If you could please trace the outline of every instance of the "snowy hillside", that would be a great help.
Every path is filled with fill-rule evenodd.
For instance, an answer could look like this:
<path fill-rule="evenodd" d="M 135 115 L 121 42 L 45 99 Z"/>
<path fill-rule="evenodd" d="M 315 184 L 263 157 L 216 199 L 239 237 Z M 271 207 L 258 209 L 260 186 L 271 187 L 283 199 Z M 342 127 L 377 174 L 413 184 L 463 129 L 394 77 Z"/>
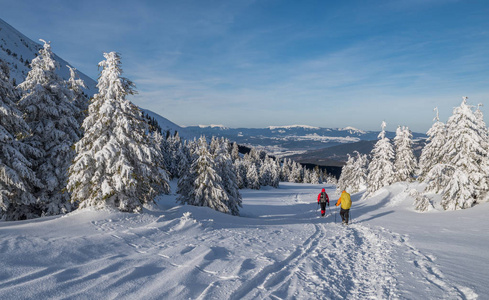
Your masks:
<path fill-rule="evenodd" d="M 396 184 L 380 191 L 370 199 L 360 200 L 361 194 L 352 195 L 353 203 L 352 211 L 353 223 L 347 228 L 335 222 L 335 211 L 331 208 L 325 218 L 320 218 L 315 200 L 322 185 L 282 183 L 280 189 L 244 190 L 241 217 L 235 217 L 206 208 L 175 205 L 174 195 L 160 197 L 157 206 L 139 214 L 84 210 L 60 217 L 52 217 L 26 221 L 0 222 L 0 299 L 9 299 L 212 299 L 477 299 L 485 299 L 488 294 L 489 263 L 488 204 L 460 211 L 423 213 L 414 213 L 408 191 L 417 185 Z M 333 186 L 325 186 L 332 199 L 337 199 Z"/>
<path fill-rule="evenodd" d="M 33 58 L 35 58 L 42 46 L 41 44 L 33 41 L 21 33 L 0 18 L 0 59 L 4 60 L 9 65 L 11 78 L 15 79 L 16 84 L 23 82 L 30 69 L 29 65 Z M 84 74 L 77 71 L 78 76 L 83 79 L 88 89 L 84 92 L 91 96 L 96 92 L 96 82 Z M 71 65 L 61 58 L 55 55 L 55 59 L 59 62 L 61 68 L 57 72 L 60 76 L 66 80 L 70 78 L 70 71 L 66 65 Z M 56 46 L 55 44 L 51 45 L 56 53 Z M 42 37 L 35 37 L 36 41 L 39 38 L 44 38 Z"/>

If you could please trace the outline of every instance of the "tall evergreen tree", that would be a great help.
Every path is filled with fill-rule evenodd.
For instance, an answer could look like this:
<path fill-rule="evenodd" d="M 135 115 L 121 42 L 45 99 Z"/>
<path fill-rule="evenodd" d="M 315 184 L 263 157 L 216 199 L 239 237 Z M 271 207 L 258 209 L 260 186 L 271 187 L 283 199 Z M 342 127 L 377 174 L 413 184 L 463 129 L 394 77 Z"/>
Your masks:
<path fill-rule="evenodd" d="M 236 171 L 237 183 L 239 188 L 242 189 L 247 187 L 247 179 L 246 177 L 248 168 L 247 168 L 246 164 L 247 162 L 241 159 L 239 159 L 234 162 L 234 167 Z"/>
<path fill-rule="evenodd" d="M 262 186 L 271 186 L 272 184 L 273 169 L 274 167 L 273 162 L 271 158 L 267 156 L 265 160 L 262 164 L 262 166 L 259 172 L 259 178 L 261 187 Z"/>
<path fill-rule="evenodd" d="M 50 44 L 44 41 L 44 47 L 39 51 L 39 55 L 31 61 L 31 70 L 28 74 L 26 80 L 18 86 L 23 91 L 23 95 L 19 103 L 19 107 L 23 113 L 33 135 L 26 138 L 28 144 L 42 151 L 42 156 L 29 158 L 33 163 L 33 168 L 43 185 L 43 189 L 37 189 L 34 193 L 39 202 L 39 209 L 46 215 L 50 215 L 68 212 L 72 209 L 69 199 L 69 194 L 64 192 L 68 176 L 68 169 L 74 156 L 72 145 L 79 140 L 81 133 L 79 124 L 75 117 L 79 114 L 78 108 L 72 103 L 73 93 L 68 89 L 64 80 L 55 73 L 60 66 L 54 59 Z"/>
<path fill-rule="evenodd" d="M 369 165 L 369 170 L 367 178 L 367 193 L 363 196 L 367 196 L 385 186 L 389 185 L 394 182 L 395 175 L 393 162 L 394 156 L 394 151 L 389 139 L 385 135 L 386 122 L 382 122 L 381 126 L 382 130 L 378 137 L 379 139 L 371 152 L 372 160 Z"/>
<path fill-rule="evenodd" d="M 231 157 L 233 161 L 234 162 L 240 158 L 239 153 L 239 148 L 237 143 L 235 141 L 232 146 Z"/>
<path fill-rule="evenodd" d="M 413 152 L 413 148 L 412 133 L 407 127 L 403 127 L 399 126 L 396 131 L 396 137 L 394 138 L 395 152 L 395 160 L 394 167 L 396 171 L 396 181 L 412 181 L 414 178 L 415 172 L 417 168 L 417 162 Z"/>
<path fill-rule="evenodd" d="M 437 177 L 428 177 L 429 172 L 437 165 L 443 162 L 444 158 L 444 154 L 442 151 L 443 147 L 446 142 L 447 138 L 446 125 L 439 120 L 438 108 L 435 108 L 436 115 L 434 119 L 434 123 L 427 133 L 428 138 L 427 143 L 422 150 L 419 162 L 419 175 L 418 180 L 428 182 L 428 183 L 433 181 L 439 179 L 439 176 L 435 175 Z M 432 172 L 433 175 L 438 172 Z"/>
<path fill-rule="evenodd" d="M 193 162 L 188 174 L 179 181 L 179 195 L 177 200 L 183 204 L 187 204 L 197 206 L 205 206 L 224 213 L 232 213 L 229 208 L 228 203 L 229 199 L 227 194 L 222 185 L 222 178 L 216 173 L 216 164 L 213 155 L 209 152 L 209 148 L 204 136 L 199 139 L 196 155 L 197 153 L 197 159 Z"/>
<path fill-rule="evenodd" d="M 33 164 L 24 156 L 33 157 L 39 157 L 42 153 L 38 150 L 24 143 L 22 139 L 28 134 L 29 128 L 22 117 L 22 113 L 17 109 L 15 103 L 20 98 L 10 81 L 8 65 L 0 59 L 0 219 L 9 220 L 14 220 L 25 219 L 39 216 L 39 212 L 35 209 L 36 203 L 36 198 L 32 193 L 34 187 L 42 188 L 42 185 L 31 168 Z"/>
<path fill-rule="evenodd" d="M 215 150 L 215 158 L 216 166 L 218 173 L 222 179 L 222 184 L 224 189 L 228 196 L 228 200 L 226 204 L 229 208 L 229 212 L 233 215 L 239 215 L 239 208 L 242 207 L 242 199 L 241 195 L 239 191 L 238 182 L 237 178 L 236 171 L 233 164 L 229 149 L 229 140 L 222 138 L 217 140 L 217 147 Z"/>
<path fill-rule="evenodd" d="M 169 192 L 168 178 L 167 173 L 162 164 L 163 159 L 161 152 L 156 149 L 154 140 L 148 135 L 148 125 L 144 120 L 141 112 L 136 106 L 126 99 L 127 95 L 134 94 L 134 84 L 122 76 L 122 71 L 120 57 L 116 52 L 104 53 L 105 60 L 98 64 L 102 69 L 97 86 L 100 92 L 95 95 L 88 111 L 88 115 L 83 124 L 85 135 L 75 146 L 77 155 L 70 169 L 68 188 L 72 193 L 72 201 L 79 203 L 80 207 L 113 207 L 122 211 L 135 212 L 141 211 L 143 204 L 152 203 L 155 196 L 164 192 Z"/>
<path fill-rule="evenodd" d="M 486 128 L 481 128 L 480 122 L 474 114 L 471 107 L 467 103 L 467 97 L 464 97 L 460 106 L 454 109 L 452 116 L 447 120 L 447 133 L 448 139 L 444 144 L 442 152 L 446 154 L 444 171 L 449 182 L 444 182 L 442 192 L 443 196 L 442 205 L 446 210 L 451 210 L 469 208 L 477 202 L 488 189 L 487 172 L 489 170 L 487 156 L 487 141 Z"/>
<path fill-rule="evenodd" d="M 247 183 L 247 187 L 251 189 L 260 189 L 259 173 L 254 163 L 248 162 L 248 170 L 246 175 Z"/>
<path fill-rule="evenodd" d="M 351 182 L 351 186 L 350 191 L 354 193 L 358 192 L 367 188 L 368 165 L 368 158 L 366 154 L 361 155 L 358 151 L 354 151 L 356 154 L 356 158 L 354 164 L 354 170 Z"/>
<path fill-rule="evenodd" d="M 341 193 L 343 190 L 347 190 L 352 193 L 354 191 L 351 191 L 354 172 L 354 170 L 355 158 L 349 154 L 347 154 L 348 159 L 347 160 L 346 164 L 342 167 L 341 172 L 340 178 L 339 178 L 337 186 L 337 192 Z"/>
<path fill-rule="evenodd" d="M 70 71 L 70 77 L 67 83 L 68 87 L 72 92 L 72 101 L 74 105 L 78 108 L 78 114 L 74 117 L 76 117 L 79 124 L 81 125 L 88 112 L 89 99 L 87 97 L 84 93 L 83 90 L 87 88 L 83 80 L 79 78 L 77 78 L 76 69 L 71 67 L 72 66 L 67 65 Z"/>

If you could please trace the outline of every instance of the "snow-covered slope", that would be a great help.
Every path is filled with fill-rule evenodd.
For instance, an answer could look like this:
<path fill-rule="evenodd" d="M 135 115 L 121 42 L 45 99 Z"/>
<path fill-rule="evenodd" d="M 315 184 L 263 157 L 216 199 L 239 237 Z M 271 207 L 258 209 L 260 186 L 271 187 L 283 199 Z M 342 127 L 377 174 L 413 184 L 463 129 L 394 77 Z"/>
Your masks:
<path fill-rule="evenodd" d="M 30 70 L 29 63 L 35 58 L 42 45 L 33 41 L 21 33 L 0 18 L 0 59 L 4 60 L 9 65 L 11 78 L 15 80 L 16 84 L 22 83 Z M 96 82 L 84 74 L 77 71 L 78 75 L 83 79 L 88 89 L 84 92 L 91 96 L 96 92 Z M 60 68 L 57 73 L 65 79 L 69 79 L 70 75 L 69 69 L 66 65 L 71 65 L 61 58 L 55 55 L 55 59 L 60 63 Z M 54 52 L 56 52 L 56 45 L 52 45 Z M 36 39 L 43 37 L 36 37 Z"/>
<path fill-rule="evenodd" d="M 279 189 L 244 190 L 241 218 L 222 214 L 208 208 L 175 205 L 175 195 L 163 196 L 156 207 L 139 214 L 104 211 L 77 211 L 66 216 L 14 222 L 0 222 L 0 299 L 304 299 L 477 299 L 484 299 L 489 293 L 489 266 L 488 203 L 462 211 L 420 214 L 413 211 L 408 191 L 416 186 L 397 184 L 382 190 L 370 199 L 360 200 L 361 194 L 352 195 L 353 203 L 352 212 L 353 224 L 348 227 L 341 226 L 335 210 L 331 208 L 325 218 L 320 218 L 315 199 L 322 186 L 284 183 Z M 325 186 L 331 198 L 337 199 L 333 186 Z"/>

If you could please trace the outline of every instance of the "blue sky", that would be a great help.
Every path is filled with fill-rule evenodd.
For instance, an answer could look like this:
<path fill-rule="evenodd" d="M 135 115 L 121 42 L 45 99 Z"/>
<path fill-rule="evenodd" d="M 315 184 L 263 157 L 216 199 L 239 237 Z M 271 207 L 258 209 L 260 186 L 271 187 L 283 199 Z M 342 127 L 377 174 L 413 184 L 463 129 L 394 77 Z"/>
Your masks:
<path fill-rule="evenodd" d="M 10 1 L 0 0 L 0 17 L 36 42 L 40 38 L 52 41 L 52 50 L 95 80 L 98 76 L 97 63 L 103 59 L 102 52 L 116 51 L 121 53 L 125 75 L 136 83 L 139 94 L 130 100 L 138 105 L 154 111 L 180 125 L 221 124 L 230 127 L 264 127 L 274 125 L 303 124 L 322 127 L 339 127 L 352 126 L 366 130 L 379 130 L 382 120 L 387 121 L 387 130 L 394 130 L 399 125 L 409 126 L 413 131 L 426 132 L 432 124 L 434 107 L 439 107 L 442 121 L 446 121 L 453 108 L 461 103 L 463 96 L 468 96 L 471 104 L 489 104 L 489 1 L 411 0 L 361 1 L 282 1 L 275 0 L 253 1 L 184 0 L 170 1 L 74 1 L 36 0 Z"/>

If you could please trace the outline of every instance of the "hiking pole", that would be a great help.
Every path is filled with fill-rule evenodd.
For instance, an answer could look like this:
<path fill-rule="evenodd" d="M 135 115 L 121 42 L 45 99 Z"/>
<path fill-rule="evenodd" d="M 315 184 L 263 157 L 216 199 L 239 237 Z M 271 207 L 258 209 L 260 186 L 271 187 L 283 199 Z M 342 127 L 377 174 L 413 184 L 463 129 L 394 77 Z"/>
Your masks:
<path fill-rule="evenodd" d="M 336 218 L 337 210 L 335 210 L 335 224 L 336 222 Z"/>

